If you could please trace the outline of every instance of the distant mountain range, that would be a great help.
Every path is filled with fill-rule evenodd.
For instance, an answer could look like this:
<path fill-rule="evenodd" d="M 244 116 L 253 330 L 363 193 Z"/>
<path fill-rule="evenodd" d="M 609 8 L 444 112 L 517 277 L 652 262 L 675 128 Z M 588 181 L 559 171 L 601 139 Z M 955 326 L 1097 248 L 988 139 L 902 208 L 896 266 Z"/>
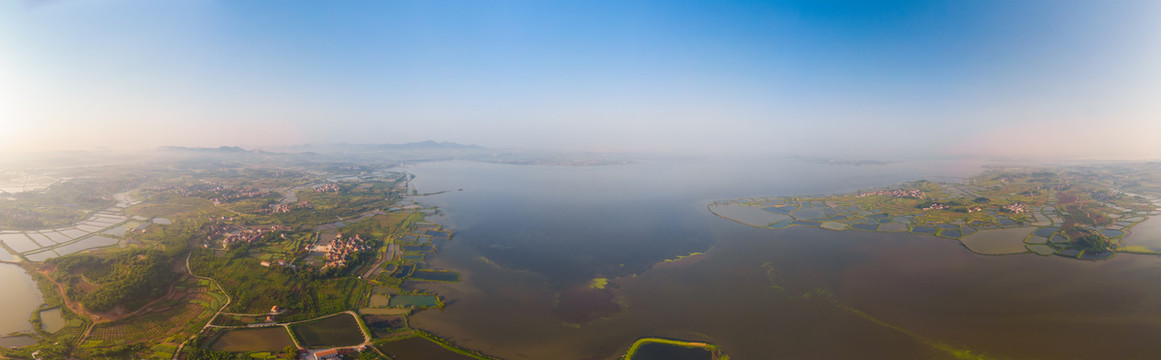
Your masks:
<path fill-rule="evenodd" d="M 202 147 L 163 146 L 158 150 L 176 152 L 223 153 L 266 152 L 293 153 L 313 152 L 318 153 L 358 153 L 392 151 L 422 150 L 427 151 L 452 150 L 483 150 L 482 146 L 460 144 L 452 142 L 439 142 L 431 140 L 399 144 L 354 144 L 342 143 L 320 144 L 307 144 L 273 147 L 262 150 L 249 150 L 236 146 Z"/>
<path fill-rule="evenodd" d="M 247 152 L 250 150 L 235 146 L 223 146 L 215 148 L 211 147 L 194 147 L 172 146 L 163 146 L 158 149 L 164 151 L 185 151 L 208 152 Z"/>
<path fill-rule="evenodd" d="M 485 148 L 475 145 L 467 145 L 450 142 L 438 142 L 431 140 L 426 141 L 401 144 L 354 144 L 342 143 L 320 144 L 306 144 L 272 148 L 273 151 L 294 152 L 342 153 L 352 153 L 407 151 L 411 150 L 430 151 L 449 151 L 480 150 Z"/>

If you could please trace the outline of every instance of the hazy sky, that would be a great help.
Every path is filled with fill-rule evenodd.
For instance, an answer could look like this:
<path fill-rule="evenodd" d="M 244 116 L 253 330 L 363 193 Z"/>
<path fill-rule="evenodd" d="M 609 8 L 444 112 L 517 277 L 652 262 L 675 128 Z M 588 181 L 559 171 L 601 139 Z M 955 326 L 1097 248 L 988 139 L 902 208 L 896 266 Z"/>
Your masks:
<path fill-rule="evenodd" d="M 394 143 L 431 139 L 499 147 L 592 150 L 795 153 L 863 157 L 908 153 L 1041 155 L 1059 153 L 1085 157 L 1161 158 L 1161 1 L 820 1 L 759 2 L 627 1 L 64 1 L 0 1 L 0 152 L 96 148 L 133 149 L 163 145 L 252 147 L 317 142 Z"/>

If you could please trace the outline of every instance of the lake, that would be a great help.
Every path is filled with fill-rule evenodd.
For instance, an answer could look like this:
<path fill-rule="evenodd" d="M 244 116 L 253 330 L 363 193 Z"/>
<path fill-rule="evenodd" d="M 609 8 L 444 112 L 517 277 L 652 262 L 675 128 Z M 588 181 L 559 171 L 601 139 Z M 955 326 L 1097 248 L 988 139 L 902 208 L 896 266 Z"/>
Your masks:
<path fill-rule="evenodd" d="M 0 338 L 14 332 L 27 333 L 33 332 L 34 328 L 29 321 L 33 311 L 37 310 L 43 302 L 43 298 L 40 293 L 36 283 L 29 274 L 20 267 L 12 264 L 0 263 L 0 284 L 3 284 L 5 291 L 0 291 L 0 303 L 4 308 L 3 314 L 0 318 Z"/>
<path fill-rule="evenodd" d="M 932 345 L 1012 358 L 1121 358 L 1161 352 L 1161 257 L 1122 255 L 1103 261 L 1085 261 L 1033 254 L 993 256 L 974 255 L 956 240 L 916 234 L 829 230 L 798 227 L 775 230 L 754 228 L 715 216 L 705 208 L 711 201 L 748 197 L 838 193 L 920 179 L 946 181 L 975 174 L 982 164 L 966 162 L 905 162 L 879 166 L 829 166 L 794 160 L 762 160 L 662 162 L 602 167 L 535 167 L 463 162 L 426 163 L 408 168 L 420 193 L 460 188 L 464 191 L 416 199 L 440 207 L 444 216 L 429 218 L 456 231 L 455 239 L 440 245 L 440 252 L 428 257 L 433 266 L 461 271 L 460 283 L 420 283 L 412 286 L 446 296 L 448 305 L 443 311 L 423 311 L 413 316 L 410 323 L 467 347 L 508 359 L 616 359 L 637 337 L 658 336 L 716 343 L 733 358 L 952 358 Z M 608 277 L 623 309 L 578 327 L 553 316 L 559 297 L 597 277 Z M 694 252 L 705 252 L 705 256 L 658 264 Z"/>

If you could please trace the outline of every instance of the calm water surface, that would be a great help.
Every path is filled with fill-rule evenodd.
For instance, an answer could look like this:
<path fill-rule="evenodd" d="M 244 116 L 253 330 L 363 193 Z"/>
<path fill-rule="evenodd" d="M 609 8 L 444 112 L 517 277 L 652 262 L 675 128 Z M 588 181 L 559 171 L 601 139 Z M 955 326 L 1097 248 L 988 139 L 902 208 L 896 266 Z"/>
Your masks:
<path fill-rule="evenodd" d="M 441 206 L 446 215 L 437 220 L 458 230 L 455 240 L 442 245 L 434 264 L 464 270 L 462 283 L 417 285 L 451 298 L 445 311 L 425 311 L 413 317 L 412 324 L 499 357 L 517 359 L 613 359 L 640 336 L 665 336 L 716 342 L 735 358 L 938 358 L 950 356 L 934 349 L 933 344 L 1001 357 L 1022 358 L 1099 358 L 1150 357 L 1161 348 L 1161 258 L 1123 255 L 1095 262 L 1032 255 L 982 256 L 970 253 L 956 241 L 920 235 L 829 231 L 802 227 L 776 231 L 748 227 L 710 215 L 704 208 L 710 200 L 748 196 L 834 193 L 925 178 L 973 175 L 978 169 L 975 164 L 911 163 L 857 167 L 832 166 L 790 162 L 691 162 L 602 167 L 534 167 L 465 163 L 430 163 L 411 168 L 420 192 L 465 188 L 460 192 L 420 199 Z M 551 316 L 561 290 L 599 276 L 610 277 L 624 310 L 576 328 Z M 706 256 L 691 261 L 653 266 L 664 259 L 708 249 Z"/>
<path fill-rule="evenodd" d="M 23 269 L 16 265 L 0 263 L 0 283 L 5 291 L 0 291 L 0 307 L 4 307 L 0 314 L 0 338 L 14 332 L 31 332 L 35 329 L 29 321 L 33 311 L 39 308 L 43 301 L 35 282 Z"/>

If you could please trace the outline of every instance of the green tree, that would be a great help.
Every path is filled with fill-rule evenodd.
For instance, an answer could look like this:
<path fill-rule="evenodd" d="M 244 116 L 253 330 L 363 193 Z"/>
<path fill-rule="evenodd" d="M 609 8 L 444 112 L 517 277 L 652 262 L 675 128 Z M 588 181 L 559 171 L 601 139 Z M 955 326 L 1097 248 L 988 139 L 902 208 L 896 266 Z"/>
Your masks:
<path fill-rule="evenodd" d="M 293 345 L 287 345 L 283 350 L 284 354 L 283 354 L 285 359 L 289 360 L 293 360 L 297 359 L 298 348 Z"/>

